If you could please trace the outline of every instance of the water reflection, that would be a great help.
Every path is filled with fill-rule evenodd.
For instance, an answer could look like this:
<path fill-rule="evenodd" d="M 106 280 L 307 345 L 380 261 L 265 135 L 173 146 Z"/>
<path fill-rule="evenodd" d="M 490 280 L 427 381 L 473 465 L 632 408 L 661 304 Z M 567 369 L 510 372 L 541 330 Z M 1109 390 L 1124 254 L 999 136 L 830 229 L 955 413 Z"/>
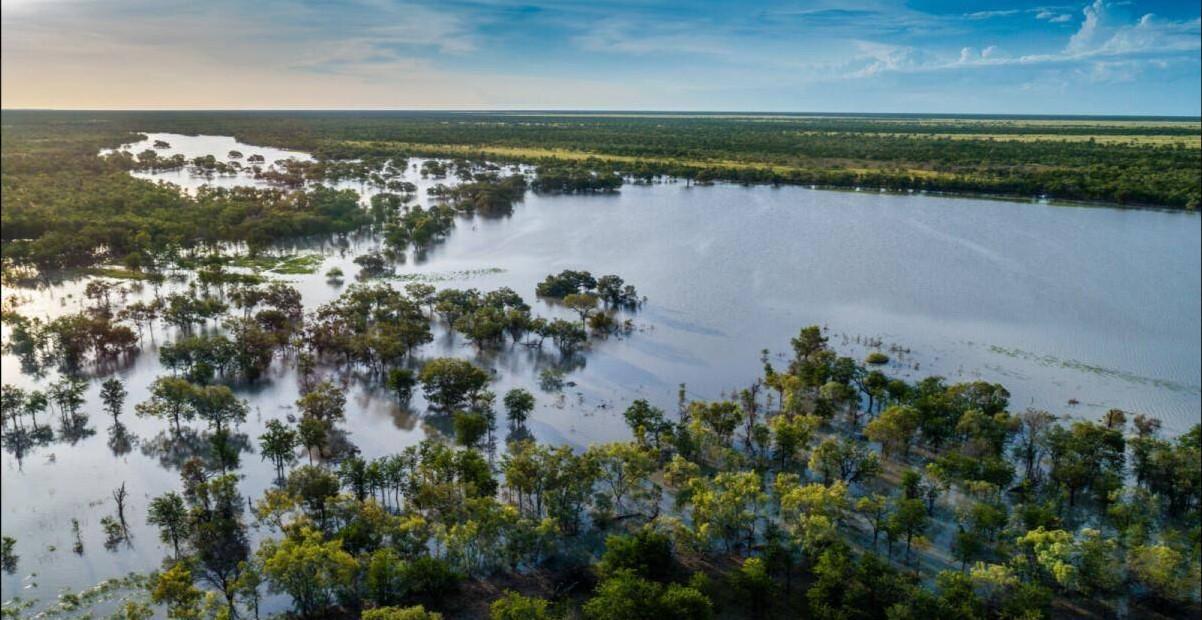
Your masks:
<path fill-rule="evenodd" d="M 137 436 L 131 433 L 126 426 L 118 422 L 114 422 L 107 430 L 109 438 L 107 444 L 114 457 L 121 457 L 129 453 L 138 440 Z"/>
<path fill-rule="evenodd" d="M 164 430 L 152 437 L 140 442 L 140 450 L 143 455 L 156 460 L 164 469 L 179 470 L 187 463 L 196 460 L 212 471 L 227 471 L 236 467 L 243 453 L 252 453 L 251 440 L 247 433 L 230 431 L 214 432 L 206 430 L 200 431 L 184 425 L 179 432 Z"/>
<path fill-rule="evenodd" d="M 60 420 L 60 426 L 58 432 L 59 439 L 71 446 L 75 446 L 79 442 L 96 434 L 96 430 L 88 426 L 90 419 L 88 415 L 76 412 L 74 413 L 65 413 Z"/>
<path fill-rule="evenodd" d="M 24 459 L 29 452 L 36 448 L 49 445 L 55 441 L 54 431 L 48 426 L 29 428 L 19 427 L 5 431 L 0 437 L 5 451 L 12 455 L 18 464 L 18 468 L 22 467 Z"/>

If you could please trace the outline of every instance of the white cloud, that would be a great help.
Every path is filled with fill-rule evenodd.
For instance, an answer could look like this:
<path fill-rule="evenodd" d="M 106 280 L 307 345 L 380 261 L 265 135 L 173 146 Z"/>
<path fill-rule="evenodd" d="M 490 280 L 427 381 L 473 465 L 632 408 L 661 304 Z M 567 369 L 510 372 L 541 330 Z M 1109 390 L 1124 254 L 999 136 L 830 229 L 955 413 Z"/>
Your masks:
<path fill-rule="evenodd" d="M 1079 57 L 1161 52 L 1165 53 L 1197 50 L 1201 48 L 1202 20 L 1174 21 L 1161 19 L 1150 13 L 1144 15 L 1133 24 L 1120 21 L 1111 10 L 1112 4 L 1102 0 L 1096 0 L 1083 10 L 1084 19 L 1079 29 L 1070 39 L 1064 51 L 1066 55 Z"/>
<path fill-rule="evenodd" d="M 1047 8 L 1036 9 L 1035 17 L 1039 20 L 1046 21 L 1050 23 L 1066 23 L 1072 20 L 1072 15 L 1068 13 L 1063 13 Z"/>
<path fill-rule="evenodd" d="M 1104 0 L 1096 0 L 1083 9 L 1084 18 L 1080 27 L 1069 39 L 1061 51 L 1053 53 L 1009 56 L 994 45 L 987 45 L 979 52 L 972 46 L 962 47 L 956 56 L 941 58 L 928 54 L 920 58 L 913 49 L 890 46 L 875 48 L 869 45 L 861 45 L 861 57 L 868 60 L 868 64 L 845 73 L 845 77 L 856 78 L 870 77 L 887 71 L 918 72 L 1025 65 L 1075 65 L 1079 67 L 1078 75 L 1091 81 L 1130 81 L 1145 67 L 1167 67 L 1166 59 L 1188 55 L 1196 59 L 1196 52 L 1202 48 L 1202 20 L 1171 21 L 1147 13 L 1134 22 L 1121 20 L 1111 9 L 1115 5 Z M 1059 23 L 1061 15 L 1041 8 L 1035 17 Z"/>
<path fill-rule="evenodd" d="M 859 53 L 851 62 L 853 68 L 843 76 L 851 78 L 863 78 L 870 77 L 886 72 L 900 72 L 916 70 L 931 60 L 922 51 L 911 47 L 884 44 L 864 41 L 856 43 Z"/>
<path fill-rule="evenodd" d="M 56 0 L 53 5 L 25 2 L 14 12 L 6 0 L 2 17 L 3 107 L 69 107 L 143 108 L 398 107 L 493 106 L 549 107 L 578 105 L 585 96 L 633 103 L 639 92 L 634 88 L 597 79 L 534 77 L 502 71 L 469 70 L 449 71 L 430 59 L 470 53 L 484 45 L 467 17 L 416 4 L 377 0 L 355 0 L 354 11 L 348 4 L 319 6 L 273 0 L 264 0 L 252 8 L 225 0 L 196 4 L 181 0 L 106 2 Z"/>
<path fill-rule="evenodd" d="M 965 18 L 976 20 L 988 19 L 996 17 L 1004 17 L 1016 15 L 1022 13 L 1023 11 L 1016 9 L 1007 9 L 1005 10 L 990 10 L 973 12 L 965 14 Z"/>

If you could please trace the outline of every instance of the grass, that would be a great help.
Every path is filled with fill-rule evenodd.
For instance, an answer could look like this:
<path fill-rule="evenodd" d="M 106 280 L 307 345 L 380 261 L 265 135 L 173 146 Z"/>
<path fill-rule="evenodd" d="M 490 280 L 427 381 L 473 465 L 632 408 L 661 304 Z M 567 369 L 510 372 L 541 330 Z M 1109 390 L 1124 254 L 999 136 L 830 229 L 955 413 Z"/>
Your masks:
<path fill-rule="evenodd" d="M 1142 376 L 1129 372 L 1117 369 L 1109 368 L 1076 360 L 1066 360 L 1054 356 L 1034 353 L 1015 348 L 1010 348 L 993 345 L 989 345 L 988 350 L 993 353 L 1013 358 L 1026 360 L 1047 367 L 1057 367 L 1069 369 L 1088 374 L 1111 378 L 1142 385 L 1150 385 L 1175 392 L 1197 394 L 1202 393 L 1202 388 L 1196 385 L 1187 385 L 1173 381 Z"/>
<path fill-rule="evenodd" d="M 162 276 L 147 272 L 137 271 L 113 267 L 95 267 L 82 270 L 85 274 L 97 277 L 132 280 L 154 280 L 156 277 L 161 278 Z"/>
<path fill-rule="evenodd" d="M 250 269 L 256 271 L 262 271 L 274 268 L 282 260 L 282 257 L 263 255 L 237 255 L 239 256 L 225 257 L 225 264 L 229 266 Z"/>
<path fill-rule="evenodd" d="M 222 257 L 224 264 L 231 267 L 243 268 L 258 272 L 268 272 L 278 274 L 291 275 L 312 274 L 317 272 L 325 259 L 321 254 L 298 254 L 281 256 L 261 255 L 254 256 L 248 255 L 243 255 Z"/>
<path fill-rule="evenodd" d="M 525 147 L 398 142 L 389 142 L 391 146 L 433 156 L 469 156 L 479 154 L 522 160 L 552 159 L 566 161 L 579 161 L 596 160 L 606 162 L 633 163 L 644 162 L 702 168 L 714 167 L 731 169 L 768 170 L 783 174 L 795 171 L 820 169 L 835 170 L 846 170 L 852 172 L 879 172 L 885 168 L 854 168 L 835 166 L 797 166 L 773 164 L 767 162 L 724 159 L 689 159 L 662 157 L 607 154 L 581 150 Z M 922 178 L 951 177 L 956 176 L 950 173 L 919 168 L 888 168 L 888 172 L 903 173 Z M 365 145 L 377 143 L 370 141 L 345 141 L 346 144 Z"/>
<path fill-rule="evenodd" d="M 490 275 L 504 273 L 504 268 L 485 268 L 442 272 L 420 273 L 406 273 L 393 275 L 390 279 L 408 282 L 436 282 L 462 280 L 486 275 Z"/>
<path fill-rule="evenodd" d="M 326 258 L 317 254 L 304 254 L 285 258 L 269 271 L 273 273 L 290 275 L 309 274 L 316 273 Z"/>
<path fill-rule="evenodd" d="M 653 113 L 635 112 L 546 112 L 504 112 L 497 115 L 519 117 L 574 118 L 685 119 L 715 119 L 765 121 L 833 120 L 838 121 L 864 120 L 876 123 L 972 126 L 1041 127 L 1082 127 L 1133 128 L 1193 128 L 1202 131 L 1202 123 L 1190 119 L 1074 118 L 975 118 L 930 116 L 926 117 L 907 116 L 897 117 L 870 115 L 776 114 Z"/>
<path fill-rule="evenodd" d="M 904 137 L 920 139 L 1005 141 L 1024 142 L 1093 142 L 1105 145 L 1156 146 L 1181 146 L 1202 149 L 1202 135 L 1154 135 L 1104 134 L 1006 133 L 917 133 L 895 132 L 876 132 L 871 134 L 858 134 L 848 133 L 847 136 L 868 135 L 883 137 Z"/>

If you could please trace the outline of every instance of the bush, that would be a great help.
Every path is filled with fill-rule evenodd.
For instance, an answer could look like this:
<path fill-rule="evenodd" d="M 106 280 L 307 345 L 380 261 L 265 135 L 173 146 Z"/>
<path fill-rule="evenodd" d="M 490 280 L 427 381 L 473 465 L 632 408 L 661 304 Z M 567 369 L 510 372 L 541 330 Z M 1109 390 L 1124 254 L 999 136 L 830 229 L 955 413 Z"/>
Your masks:
<path fill-rule="evenodd" d="M 426 556 L 422 556 L 406 563 L 403 572 L 403 580 L 409 585 L 409 594 L 419 597 L 424 597 L 428 600 L 440 600 L 455 590 L 462 577 L 453 570 L 447 562 Z"/>
<path fill-rule="evenodd" d="M 547 610 L 548 601 L 540 598 L 524 596 L 512 591 L 506 591 L 504 596 L 494 601 L 490 606 L 490 620 L 548 620 L 550 616 Z"/>
<path fill-rule="evenodd" d="M 693 587 L 671 584 L 667 586 L 640 578 L 631 571 L 621 570 L 598 585 L 597 594 L 584 605 L 585 617 L 594 620 L 704 620 L 712 616 L 712 604 L 707 596 Z"/>
<path fill-rule="evenodd" d="M 669 536 L 644 527 L 633 535 L 611 535 L 606 540 L 606 550 L 602 556 L 599 568 L 602 575 L 611 576 L 622 570 L 628 570 L 640 577 L 653 580 L 664 581 L 669 577 L 673 566 L 673 551 Z"/>
<path fill-rule="evenodd" d="M 865 363 L 872 365 L 882 365 L 887 364 L 890 360 L 889 356 L 884 353 L 877 351 L 875 351 L 868 354 L 865 359 Z"/>
<path fill-rule="evenodd" d="M 541 297 L 562 298 L 568 295 L 594 290 L 597 286 L 597 280 L 587 271 L 579 271 L 565 270 L 557 275 L 549 275 L 540 283 L 536 287 L 536 294 Z"/>
<path fill-rule="evenodd" d="M 417 606 L 404 608 L 398 607 L 382 607 L 363 611 L 361 617 L 362 620 L 442 620 L 443 616 L 439 613 L 426 611 L 423 606 Z"/>

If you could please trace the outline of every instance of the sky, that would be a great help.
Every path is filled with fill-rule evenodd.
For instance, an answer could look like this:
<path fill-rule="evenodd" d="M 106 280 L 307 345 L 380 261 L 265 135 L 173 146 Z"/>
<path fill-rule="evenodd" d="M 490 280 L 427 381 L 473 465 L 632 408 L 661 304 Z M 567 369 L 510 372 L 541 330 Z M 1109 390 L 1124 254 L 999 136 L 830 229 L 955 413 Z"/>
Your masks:
<path fill-rule="evenodd" d="M 416 0 L 231 1 L 215 0 L 2 0 L 0 105 L 7 108 L 144 109 L 528 109 L 1170 115 L 1202 115 L 1199 5 L 1196 1 L 976 2 L 945 0 L 874 0 L 769 2 L 498 0 L 423 2 Z"/>

